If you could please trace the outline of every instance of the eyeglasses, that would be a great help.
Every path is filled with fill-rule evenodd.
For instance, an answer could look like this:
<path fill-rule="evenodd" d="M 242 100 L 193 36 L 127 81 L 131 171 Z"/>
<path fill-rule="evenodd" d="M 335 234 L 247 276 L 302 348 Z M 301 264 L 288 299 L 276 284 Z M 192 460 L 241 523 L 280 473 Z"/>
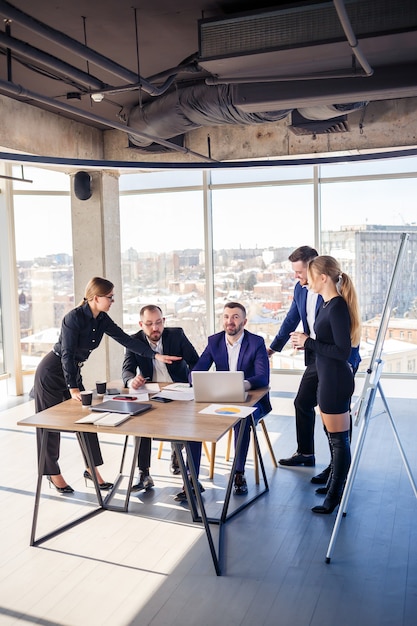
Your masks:
<path fill-rule="evenodd" d="M 105 295 L 99 297 L 104 297 L 111 301 L 112 302 L 114 302 L 114 295 L 109 296 Z"/>

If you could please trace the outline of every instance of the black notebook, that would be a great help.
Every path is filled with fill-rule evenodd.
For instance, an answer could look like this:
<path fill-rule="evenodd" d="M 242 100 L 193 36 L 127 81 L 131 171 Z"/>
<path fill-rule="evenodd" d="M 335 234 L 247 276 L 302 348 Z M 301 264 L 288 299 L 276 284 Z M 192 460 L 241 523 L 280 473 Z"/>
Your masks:
<path fill-rule="evenodd" d="M 92 406 L 91 411 L 105 412 L 120 413 L 124 414 L 137 415 L 151 409 L 153 405 L 146 403 L 142 403 L 131 401 L 108 400 Z"/>

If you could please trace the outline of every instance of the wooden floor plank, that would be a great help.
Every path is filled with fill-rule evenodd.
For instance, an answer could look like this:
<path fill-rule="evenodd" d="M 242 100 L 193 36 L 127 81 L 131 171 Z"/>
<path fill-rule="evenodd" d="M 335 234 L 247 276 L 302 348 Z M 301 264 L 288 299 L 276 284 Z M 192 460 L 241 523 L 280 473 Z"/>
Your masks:
<path fill-rule="evenodd" d="M 202 527 L 192 524 L 186 507 L 173 501 L 175 493 L 181 489 L 181 480 L 169 473 L 170 446 L 165 446 L 161 460 L 156 460 L 157 442 L 153 444 L 152 474 L 156 485 L 151 493 L 132 495 L 129 514 L 105 512 L 33 549 L 28 545 L 36 482 L 36 444 L 33 430 L 15 426 L 20 418 L 33 412 L 33 403 L 24 403 L 0 413 L 1 476 L 0 482 L 0 625 L 38 623 L 48 626 L 166 626 L 227 625 L 302 626 L 414 626 L 417 612 L 417 504 L 387 417 L 383 415 L 371 419 L 346 515 L 342 521 L 329 565 L 325 559 L 335 516 L 314 516 L 309 509 L 320 500 L 309 479 L 328 464 L 329 451 L 320 423 L 316 427 L 317 466 L 312 468 L 273 468 L 269 454 L 265 449 L 264 458 L 270 483 L 269 492 L 226 526 L 226 576 L 216 577 Z M 62 497 L 43 480 L 40 523 L 43 530 L 94 506 L 93 488 L 84 484 L 82 458 L 74 436 L 62 436 L 62 464 L 66 478 L 76 490 L 74 497 Z M 273 396 L 274 412 L 266 421 L 277 458 L 288 456 L 295 451 L 294 420 L 290 396 Z M 413 473 L 417 477 L 416 432 L 417 399 L 387 398 Z M 203 455 L 201 477 L 206 489 L 204 495 L 209 511 L 219 511 L 230 465 L 224 461 L 224 443 L 219 444 L 214 482 L 208 481 L 208 463 Z M 113 435 L 101 436 L 104 459 L 103 474 L 108 481 L 118 470 L 123 443 Z M 249 488 L 254 489 L 253 460 L 250 454 L 247 470 Z M 352 441 L 355 446 L 359 431 L 355 427 Z"/>

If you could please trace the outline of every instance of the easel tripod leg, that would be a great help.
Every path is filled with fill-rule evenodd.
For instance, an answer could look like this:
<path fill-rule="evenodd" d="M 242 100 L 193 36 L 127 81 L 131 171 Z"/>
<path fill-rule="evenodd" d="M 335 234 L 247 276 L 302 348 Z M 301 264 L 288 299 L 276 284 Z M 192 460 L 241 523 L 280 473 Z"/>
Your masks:
<path fill-rule="evenodd" d="M 326 555 L 325 563 L 330 563 L 330 560 L 337 537 L 342 518 L 346 516 L 347 506 L 359 462 L 360 455 L 363 447 L 367 422 L 363 420 L 357 443 L 347 478 L 341 501 L 339 505 L 338 511 Z"/>

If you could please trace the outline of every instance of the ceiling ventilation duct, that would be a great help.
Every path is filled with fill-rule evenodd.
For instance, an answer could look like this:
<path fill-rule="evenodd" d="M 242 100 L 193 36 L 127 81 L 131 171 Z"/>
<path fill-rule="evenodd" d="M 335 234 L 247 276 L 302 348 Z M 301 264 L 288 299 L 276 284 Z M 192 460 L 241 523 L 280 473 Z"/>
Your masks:
<path fill-rule="evenodd" d="M 333 2 L 318 2 L 314 4 L 287 5 L 273 10 L 269 9 L 225 18 L 204 19 L 199 21 L 199 65 L 218 78 L 230 81 L 252 77 L 259 81 L 279 76 L 288 77 L 300 72 L 327 72 L 349 68 L 350 50 L 346 43 L 346 36 Z M 363 40 L 411 30 L 410 25 L 417 29 L 417 0 L 368 0 L 346 0 L 344 4 L 350 24 L 356 36 Z"/>
<path fill-rule="evenodd" d="M 289 108 L 258 113 L 254 112 L 248 113 L 235 104 L 234 96 L 236 89 L 226 85 L 208 86 L 203 84 L 172 92 L 155 100 L 150 101 L 144 105 L 133 108 L 129 116 L 128 125 L 142 133 L 165 139 L 171 139 L 198 128 L 229 124 L 249 125 L 278 121 L 285 118 L 293 109 Z M 305 118 L 320 120 L 335 118 L 366 106 L 365 101 L 356 103 L 306 107 L 299 110 Z M 144 138 L 129 136 L 130 144 L 147 151 L 150 146 L 152 152 L 157 149 L 150 141 Z"/>
<path fill-rule="evenodd" d="M 296 110 L 294 110 L 291 117 L 292 122 L 289 128 L 295 135 L 312 135 L 334 133 L 341 133 L 348 132 L 349 128 L 347 120 L 347 115 L 343 115 L 330 120 L 310 120 L 304 117 Z"/>
<path fill-rule="evenodd" d="M 202 84 L 176 91 L 149 102 L 141 107 L 137 106 L 131 111 L 128 122 L 129 126 L 136 129 L 161 138 L 172 138 L 198 128 L 226 124 L 239 124 L 243 125 L 277 121 L 286 117 L 292 109 L 287 109 L 262 113 L 246 113 L 234 106 L 231 86 L 222 85 L 213 87 Z M 151 142 L 134 137 L 129 137 L 131 144 L 143 148 L 150 146 Z"/>

